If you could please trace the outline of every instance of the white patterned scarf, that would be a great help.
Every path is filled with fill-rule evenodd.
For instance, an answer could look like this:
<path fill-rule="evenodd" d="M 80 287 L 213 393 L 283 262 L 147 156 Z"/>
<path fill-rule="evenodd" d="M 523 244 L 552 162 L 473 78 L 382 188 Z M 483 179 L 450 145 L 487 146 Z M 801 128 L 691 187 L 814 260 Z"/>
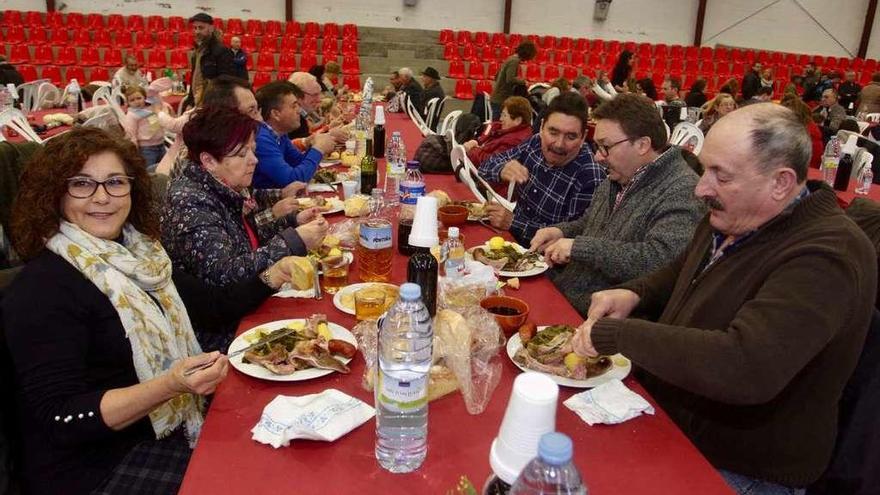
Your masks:
<path fill-rule="evenodd" d="M 159 242 L 139 232 L 128 223 L 123 227 L 123 244 L 96 238 L 70 222 L 62 221 L 58 233 L 49 239 L 46 245 L 48 249 L 68 261 L 105 294 L 118 313 L 131 346 L 133 362 L 139 381 L 142 383 L 166 373 L 175 361 L 201 353 L 201 349 L 196 339 L 185 307 L 172 281 L 172 263 Z M 192 446 L 198 436 L 203 420 L 204 399 L 192 394 L 182 394 L 156 407 L 149 415 L 157 439 L 166 437 L 183 423 Z"/>

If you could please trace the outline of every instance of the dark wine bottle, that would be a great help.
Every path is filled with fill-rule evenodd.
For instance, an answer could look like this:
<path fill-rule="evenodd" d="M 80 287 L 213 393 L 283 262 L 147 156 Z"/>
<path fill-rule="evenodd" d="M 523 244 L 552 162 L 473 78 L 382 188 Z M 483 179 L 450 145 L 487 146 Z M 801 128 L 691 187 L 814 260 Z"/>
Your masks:
<path fill-rule="evenodd" d="M 436 314 L 436 306 L 438 275 L 438 264 L 436 258 L 430 252 L 430 248 L 413 246 L 411 249 L 415 252 L 409 259 L 407 270 L 407 281 L 414 283 L 420 286 L 422 293 L 422 299 L 429 312 L 432 317 Z"/>
<path fill-rule="evenodd" d="M 373 155 L 373 143 L 371 139 L 367 137 L 366 142 L 366 153 L 362 159 L 360 168 L 361 180 L 361 193 L 367 195 L 371 195 L 372 191 L 377 185 L 377 165 L 375 157 Z"/>
<path fill-rule="evenodd" d="M 385 138 L 386 134 L 384 124 L 374 124 L 373 131 L 373 156 L 378 159 L 384 157 L 385 151 Z"/>
<path fill-rule="evenodd" d="M 833 185 L 834 190 L 845 191 L 849 188 L 850 178 L 853 167 L 853 158 L 851 153 L 845 152 L 839 162 Z"/>

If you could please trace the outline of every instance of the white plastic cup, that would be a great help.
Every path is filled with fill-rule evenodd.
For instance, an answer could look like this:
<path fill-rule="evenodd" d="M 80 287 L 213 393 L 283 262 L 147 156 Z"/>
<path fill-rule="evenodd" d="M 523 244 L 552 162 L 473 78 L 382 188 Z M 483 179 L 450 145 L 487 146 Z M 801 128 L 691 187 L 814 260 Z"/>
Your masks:
<path fill-rule="evenodd" d="M 438 207 L 436 198 L 432 196 L 423 196 L 418 198 L 411 231 L 408 240 L 410 246 L 427 248 L 431 248 L 439 243 L 437 212 Z"/>
<path fill-rule="evenodd" d="M 518 376 L 515 380 L 513 390 L 498 435 L 492 444 L 490 452 L 490 464 L 495 474 L 508 483 L 512 484 L 526 464 L 537 455 L 539 441 L 542 435 L 554 431 L 559 387 L 554 381 L 542 373 L 526 372 Z"/>
<path fill-rule="evenodd" d="M 347 180 L 342 182 L 343 191 L 343 195 L 344 199 L 348 199 L 353 196 L 357 194 L 358 186 L 358 182 L 353 180 Z"/>
<path fill-rule="evenodd" d="M 357 141 L 354 139 L 347 139 L 345 143 L 345 148 L 347 152 L 352 154 L 355 152 Z"/>

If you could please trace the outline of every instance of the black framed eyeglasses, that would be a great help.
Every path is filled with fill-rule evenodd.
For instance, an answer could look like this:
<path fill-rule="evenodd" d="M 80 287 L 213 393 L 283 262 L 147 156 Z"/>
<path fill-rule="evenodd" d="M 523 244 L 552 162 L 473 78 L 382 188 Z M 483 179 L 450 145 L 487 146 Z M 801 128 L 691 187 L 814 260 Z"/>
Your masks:
<path fill-rule="evenodd" d="M 103 181 L 99 181 L 86 177 L 74 177 L 67 179 L 67 192 L 72 197 L 80 199 L 84 199 L 92 197 L 95 193 L 99 185 L 104 187 L 105 192 L 110 196 L 115 197 L 124 197 L 130 194 L 132 185 L 133 177 L 119 175 L 121 176 L 113 176 Z"/>
<path fill-rule="evenodd" d="M 621 140 L 611 144 L 607 145 L 596 143 L 596 152 L 607 156 L 612 148 L 624 142 L 628 141 L 632 141 L 632 138 L 625 138 Z"/>

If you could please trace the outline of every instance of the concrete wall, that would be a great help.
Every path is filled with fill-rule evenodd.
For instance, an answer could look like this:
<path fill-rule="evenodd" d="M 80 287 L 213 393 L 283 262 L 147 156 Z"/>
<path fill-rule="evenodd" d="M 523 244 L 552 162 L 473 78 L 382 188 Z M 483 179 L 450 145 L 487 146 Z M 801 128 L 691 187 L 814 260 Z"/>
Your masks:
<path fill-rule="evenodd" d="M 851 57 L 857 52 L 868 0 L 708 0 L 702 43 Z M 593 21 L 594 0 L 513 0 L 511 28 L 514 32 L 564 35 L 597 38 L 688 44 L 692 43 L 698 0 L 612 0 L 608 17 L 604 22 Z M 494 32 L 502 30 L 504 0 L 418 0 L 416 7 L 404 7 L 403 0 L 295 0 L 295 17 L 299 20 L 312 20 L 320 22 L 355 23 L 359 25 L 421 29 L 453 28 Z M 240 0 L 56 0 L 57 7 L 69 11 L 112 13 L 133 13 L 189 16 L 199 9 L 223 17 L 284 19 L 284 0 L 267 0 L 244 2 Z M 0 0 L 1 9 L 45 10 L 45 0 Z M 880 14 L 876 19 L 867 57 L 880 58 Z"/>

